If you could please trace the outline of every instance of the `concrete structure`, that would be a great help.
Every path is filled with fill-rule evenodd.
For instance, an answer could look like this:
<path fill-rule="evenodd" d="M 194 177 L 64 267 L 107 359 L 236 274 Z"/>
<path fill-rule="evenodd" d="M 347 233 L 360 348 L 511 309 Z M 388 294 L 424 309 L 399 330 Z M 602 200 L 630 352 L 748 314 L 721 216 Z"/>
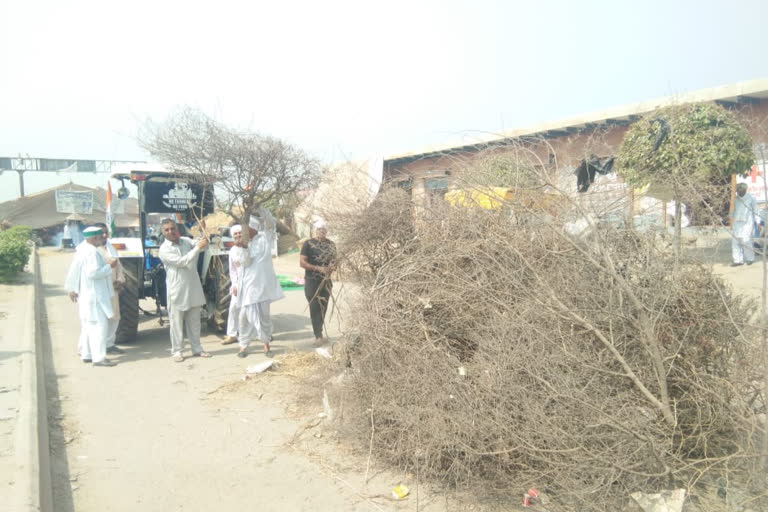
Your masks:
<path fill-rule="evenodd" d="M 409 190 L 416 204 L 427 206 L 453 186 L 456 172 L 481 153 L 492 151 L 502 152 L 510 146 L 524 147 L 535 160 L 552 175 L 556 175 L 559 187 L 566 192 L 576 192 L 576 179 L 572 171 L 586 158 L 591 156 L 608 157 L 615 155 L 629 125 L 655 109 L 676 104 L 696 102 L 714 102 L 734 111 L 744 120 L 756 144 L 768 145 L 768 79 L 759 79 L 615 108 L 563 120 L 544 123 L 525 129 L 512 130 L 495 136 L 481 137 L 456 144 L 428 148 L 391 156 L 384 160 L 384 181 L 391 186 L 397 186 Z M 587 194 L 578 194 L 580 201 L 601 194 L 609 194 L 608 202 L 624 196 L 628 202 L 625 206 L 634 209 L 638 201 L 615 173 L 597 178 Z M 756 175 L 763 171 L 761 167 L 748 179 L 751 187 L 760 187 Z M 657 201 L 646 202 L 645 206 L 663 207 L 661 201 L 667 199 L 660 194 Z M 763 188 L 751 190 L 757 198 L 763 196 Z"/>

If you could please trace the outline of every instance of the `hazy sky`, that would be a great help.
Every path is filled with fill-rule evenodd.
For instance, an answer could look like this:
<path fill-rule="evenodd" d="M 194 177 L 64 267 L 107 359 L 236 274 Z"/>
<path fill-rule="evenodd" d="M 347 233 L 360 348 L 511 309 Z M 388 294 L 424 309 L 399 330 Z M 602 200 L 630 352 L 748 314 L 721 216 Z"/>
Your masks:
<path fill-rule="evenodd" d="M 0 156 L 29 156 L 84 159 L 148 159 L 135 142 L 136 132 L 147 118 L 161 120 L 178 105 L 196 106 L 227 124 L 285 138 L 327 161 L 402 153 L 431 144 L 450 143 L 481 132 L 496 132 L 648 99 L 768 76 L 768 0 L 518 1 L 263 1 L 92 0 L 0 0 Z M 18 191 L 16 172 L 0 175 L 0 201 L 13 198 Z M 29 176 L 27 193 L 67 179 L 61 176 L 43 180 Z M 83 183 L 104 183 L 102 177 Z"/>

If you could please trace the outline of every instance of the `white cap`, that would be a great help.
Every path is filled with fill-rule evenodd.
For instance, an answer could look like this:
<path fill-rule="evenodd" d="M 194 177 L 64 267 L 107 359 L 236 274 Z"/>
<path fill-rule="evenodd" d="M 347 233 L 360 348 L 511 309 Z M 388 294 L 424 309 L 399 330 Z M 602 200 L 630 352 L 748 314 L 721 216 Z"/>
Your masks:
<path fill-rule="evenodd" d="M 234 234 L 242 232 L 242 226 L 238 224 L 237 224 L 230 227 L 230 234 Z"/>
<path fill-rule="evenodd" d="M 254 230 L 260 231 L 261 229 L 261 223 L 259 218 L 255 216 L 251 215 L 249 222 L 249 228 L 256 229 Z"/>
<path fill-rule="evenodd" d="M 320 229 L 327 229 L 327 227 L 326 223 L 323 219 L 319 219 L 314 222 L 313 227 L 315 230 Z"/>

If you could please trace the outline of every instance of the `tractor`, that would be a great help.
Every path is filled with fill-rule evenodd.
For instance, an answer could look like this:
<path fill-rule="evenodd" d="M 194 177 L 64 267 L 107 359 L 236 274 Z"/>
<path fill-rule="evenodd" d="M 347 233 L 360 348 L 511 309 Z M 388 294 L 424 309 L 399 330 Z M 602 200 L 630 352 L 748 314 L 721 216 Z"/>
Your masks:
<path fill-rule="evenodd" d="M 204 181 L 197 176 L 163 171 L 132 171 L 112 174 L 111 179 L 120 184 L 117 190 L 117 200 L 126 199 L 131 194 L 125 182 L 136 186 L 138 201 L 138 227 L 121 227 L 115 229 L 110 240 L 117 252 L 125 274 L 126 282 L 119 296 L 120 308 L 120 319 L 117 331 L 117 343 L 134 342 L 137 333 L 140 311 L 148 315 L 156 315 L 163 326 L 163 308 L 167 308 L 165 270 L 158 256 L 160 246 L 163 240 L 160 225 L 161 219 L 168 218 L 175 220 L 182 236 L 190 236 L 189 229 L 214 210 L 214 183 Z M 225 330 L 230 300 L 230 283 L 228 265 L 228 250 L 234 243 L 225 233 L 209 233 L 210 245 L 199 257 L 197 264 L 207 302 L 204 312 L 209 327 L 218 332 Z M 156 311 L 151 312 L 140 308 L 140 299 L 154 299 Z"/>

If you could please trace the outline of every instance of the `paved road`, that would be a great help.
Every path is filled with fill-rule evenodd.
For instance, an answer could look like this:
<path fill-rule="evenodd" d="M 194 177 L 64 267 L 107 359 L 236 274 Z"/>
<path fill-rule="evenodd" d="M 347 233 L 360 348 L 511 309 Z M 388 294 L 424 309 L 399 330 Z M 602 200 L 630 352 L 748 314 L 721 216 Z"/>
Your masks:
<path fill-rule="evenodd" d="M 49 348 L 46 358 L 56 512 L 152 511 L 285 510 L 342 511 L 391 509 L 376 506 L 304 456 L 285 448 L 285 443 L 296 431 L 299 424 L 283 416 L 287 377 L 269 377 L 255 383 L 249 395 L 230 399 L 210 392 L 224 384 L 239 382 L 245 366 L 264 360 L 259 353 L 242 360 L 235 357 L 236 346 L 221 347 L 218 336 L 204 332 L 203 347 L 215 356 L 210 359 L 191 358 L 176 364 L 170 359 L 168 332 L 151 317 L 142 318 L 137 343 L 124 346 L 127 354 L 117 357 L 117 368 L 95 368 L 78 360 L 75 352 L 79 328 L 75 305 L 70 303 L 61 286 L 72 254 L 45 251 L 40 255 L 45 309 L 42 321 L 43 344 Z M 293 349 L 310 349 L 312 337 L 302 291 L 290 291 L 285 299 L 272 305 L 276 330 L 273 348 L 277 355 Z"/>

